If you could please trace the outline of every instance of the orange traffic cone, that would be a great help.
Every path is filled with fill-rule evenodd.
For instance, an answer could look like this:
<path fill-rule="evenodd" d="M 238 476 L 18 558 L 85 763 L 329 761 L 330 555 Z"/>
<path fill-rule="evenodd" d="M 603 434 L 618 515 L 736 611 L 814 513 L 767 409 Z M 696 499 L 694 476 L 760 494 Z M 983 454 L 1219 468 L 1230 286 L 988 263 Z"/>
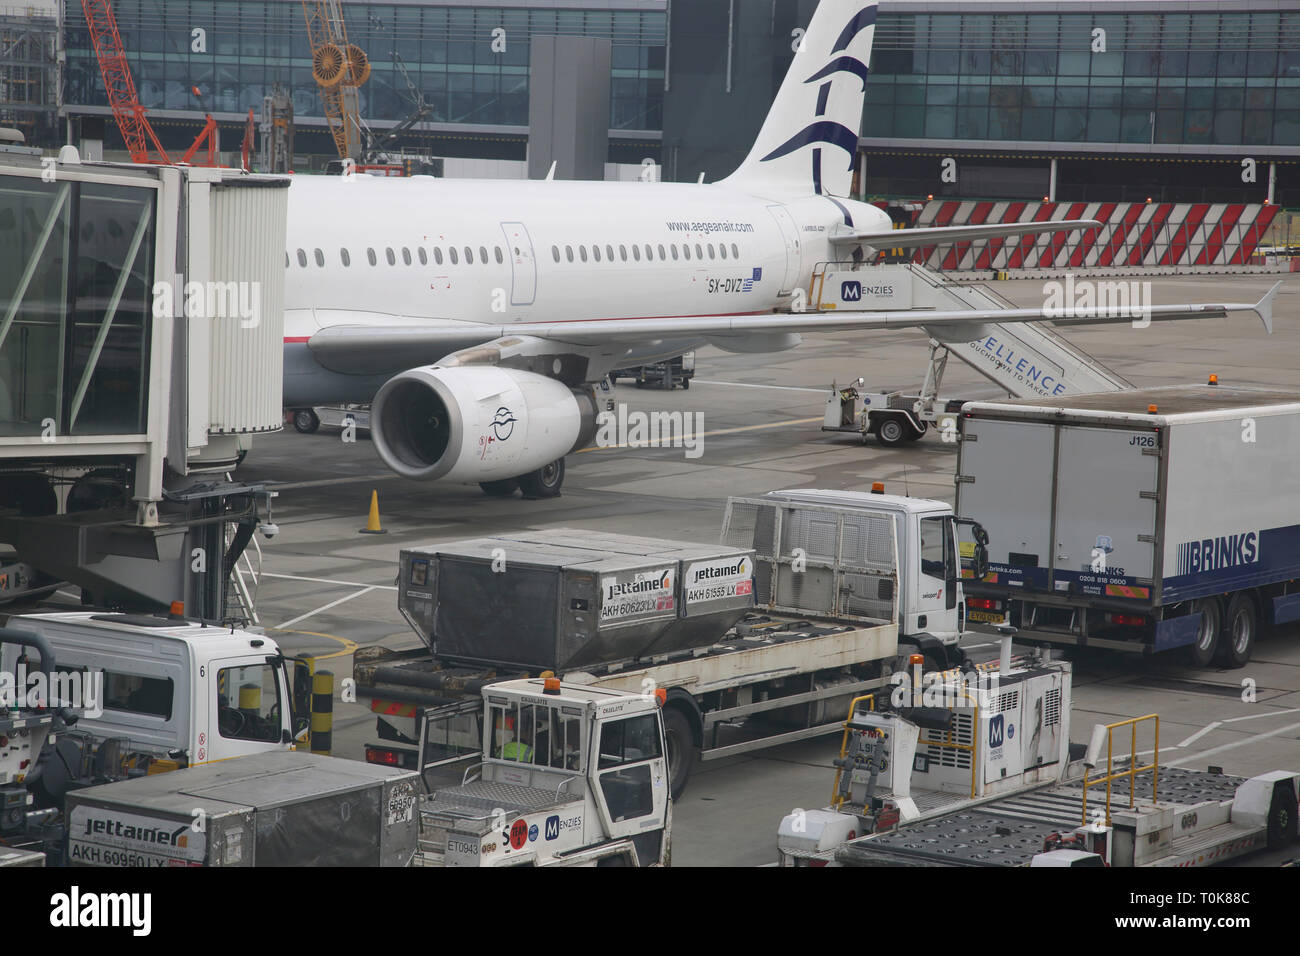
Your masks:
<path fill-rule="evenodd" d="M 360 529 L 359 533 L 370 534 L 383 534 L 387 532 L 381 526 L 380 522 L 377 490 L 372 490 L 372 495 L 366 528 Z"/>

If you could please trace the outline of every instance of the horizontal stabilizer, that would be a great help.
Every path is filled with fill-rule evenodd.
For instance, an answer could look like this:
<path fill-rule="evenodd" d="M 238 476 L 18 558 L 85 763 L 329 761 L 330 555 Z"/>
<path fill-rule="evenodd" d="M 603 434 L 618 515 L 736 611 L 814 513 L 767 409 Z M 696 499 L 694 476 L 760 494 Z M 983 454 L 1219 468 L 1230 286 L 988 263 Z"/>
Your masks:
<path fill-rule="evenodd" d="M 832 243 L 851 245 L 865 244 L 877 248 L 911 248 L 1003 237 L 1013 237 L 1071 230 L 1099 228 L 1104 224 L 1095 220 L 1062 220 L 963 226 L 908 228 L 885 231 L 843 230 L 830 236 Z"/>

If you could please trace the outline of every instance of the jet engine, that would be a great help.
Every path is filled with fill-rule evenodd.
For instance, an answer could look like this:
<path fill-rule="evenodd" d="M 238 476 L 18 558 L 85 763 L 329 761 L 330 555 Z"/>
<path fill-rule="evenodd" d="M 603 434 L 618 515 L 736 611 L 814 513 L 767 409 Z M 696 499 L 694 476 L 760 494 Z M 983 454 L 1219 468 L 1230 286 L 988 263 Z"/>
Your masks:
<path fill-rule="evenodd" d="M 396 474 L 410 479 L 481 483 L 490 494 L 513 490 L 512 480 L 542 472 L 539 498 L 558 491 L 555 470 L 562 482 L 564 456 L 593 440 L 597 411 L 594 393 L 571 388 L 554 379 L 527 371 L 493 366 L 440 367 L 426 366 L 402 372 L 385 383 L 374 398 L 371 411 L 372 439 L 381 458 Z"/>

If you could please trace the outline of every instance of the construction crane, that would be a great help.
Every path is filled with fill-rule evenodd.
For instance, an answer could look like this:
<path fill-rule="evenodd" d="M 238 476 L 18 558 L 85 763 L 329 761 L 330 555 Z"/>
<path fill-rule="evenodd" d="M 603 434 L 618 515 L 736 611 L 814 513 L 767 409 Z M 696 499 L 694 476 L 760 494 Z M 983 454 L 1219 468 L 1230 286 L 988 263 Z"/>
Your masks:
<path fill-rule="evenodd" d="M 146 112 L 138 97 L 110 0 L 82 0 L 83 9 L 110 106 L 133 162 L 152 163 L 150 144 L 156 152 L 161 163 L 171 165 L 173 161 L 161 145 L 146 116 Z M 202 131 L 178 162 L 210 166 L 216 166 L 217 125 L 209 113 Z M 194 163 L 194 157 L 206 143 L 206 162 Z"/>
<path fill-rule="evenodd" d="M 365 53 L 358 47 L 348 42 L 340 0 L 302 0 L 312 57 L 313 77 L 318 85 L 328 125 L 340 158 L 356 161 L 361 155 L 361 128 L 358 103 L 358 90 L 368 79 L 371 68 Z"/>

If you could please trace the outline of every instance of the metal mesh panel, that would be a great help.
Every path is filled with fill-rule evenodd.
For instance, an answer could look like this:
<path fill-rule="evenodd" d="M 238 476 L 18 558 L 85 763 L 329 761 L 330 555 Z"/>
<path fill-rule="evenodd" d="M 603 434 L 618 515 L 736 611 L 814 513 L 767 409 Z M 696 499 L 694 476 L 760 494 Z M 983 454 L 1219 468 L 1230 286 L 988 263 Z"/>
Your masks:
<path fill-rule="evenodd" d="M 722 539 L 724 545 L 740 548 L 754 548 L 760 556 L 772 556 L 775 537 L 775 508 L 769 505 L 761 505 L 752 502 L 733 500 L 730 504 Z"/>
<path fill-rule="evenodd" d="M 782 556 L 790 556 L 795 548 L 802 548 L 808 559 L 833 564 L 836 558 L 839 520 L 837 514 L 797 509 L 784 509 L 782 524 Z"/>
<path fill-rule="evenodd" d="M 892 619 L 893 603 L 893 592 L 892 581 L 872 575 L 846 573 L 843 577 L 844 586 L 842 601 L 843 610 L 853 614 L 888 620 Z"/>
<path fill-rule="evenodd" d="M 773 599 L 772 586 L 774 574 L 774 567 L 768 561 L 756 561 L 755 575 L 756 591 L 755 598 L 757 605 L 762 606 L 771 604 Z"/>
<path fill-rule="evenodd" d="M 885 570 L 891 569 L 893 561 L 893 523 L 891 518 L 885 515 L 845 515 L 840 554 L 840 561 L 847 566 Z"/>
<path fill-rule="evenodd" d="M 835 607 L 835 576 L 832 570 L 810 567 L 802 572 L 796 573 L 782 567 L 777 580 L 777 606 L 799 609 L 811 613 L 833 614 Z"/>

